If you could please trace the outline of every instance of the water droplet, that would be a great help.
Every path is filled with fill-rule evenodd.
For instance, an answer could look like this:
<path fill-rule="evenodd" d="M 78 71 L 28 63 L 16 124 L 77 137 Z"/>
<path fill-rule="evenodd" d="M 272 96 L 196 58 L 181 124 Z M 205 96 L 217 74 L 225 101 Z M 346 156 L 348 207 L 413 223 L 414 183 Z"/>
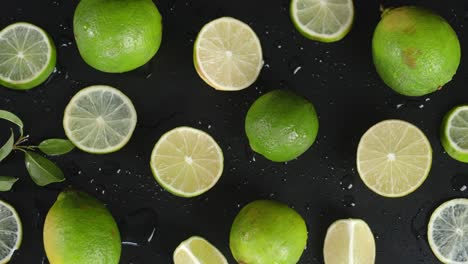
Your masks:
<path fill-rule="evenodd" d="M 451 181 L 453 190 L 457 191 L 464 192 L 468 189 L 468 175 L 457 175 L 453 176 Z"/>
<path fill-rule="evenodd" d="M 350 195 L 346 195 L 342 198 L 342 202 L 345 207 L 355 207 L 356 205 L 356 203 L 354 197 Z"/>
<path fill-rule="evenodd" d="M 354 184 L 354 177 L 352 175 L 348 174 L 344 176 L 343 176 L 340 181 L 340 185 L 343 190 L 349 190 L 353 188 Z"/>
<path fill-rule="evenodd" d="M 148 208 L 143 208 L 132 212 L 127 215 L 120 223 L 120 227 L 122 238 L 122 245 L 141 246 L 149 244 L 153 241 L 157 234 L 158 226 L 158 216 L 155 210 Z"/>

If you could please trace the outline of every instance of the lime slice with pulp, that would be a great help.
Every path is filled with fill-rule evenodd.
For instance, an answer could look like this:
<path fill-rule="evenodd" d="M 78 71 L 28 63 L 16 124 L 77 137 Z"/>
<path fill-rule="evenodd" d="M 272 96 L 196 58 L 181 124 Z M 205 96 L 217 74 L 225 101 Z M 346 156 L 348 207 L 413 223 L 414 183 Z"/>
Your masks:
<path fill-rule="evenodd" d="M 226 259 L 219 250 L 203 238 L 195 236 L 182 242 L 176 249 L 173 255 L 173 260 L 175 264 L 228 264 Z"/>
<path fill-rule="evenodd" d="M 444 148 L 447 153 L 453 158 L 459 161 L 463 162 L 468 163 L 468 105 L 463 105 L 454 108 L 446 115 L 442 124 L 441 133 L 441 141 Z"/>
<path fill-rule="evenodd" d="M 16 250 L 20 247 L 22 238 L 22 226 L 21 221 L 15 209 L 10 205 L 0 200 L 0 263 L 3 264 L 9 262 L 15 250 Z"/>

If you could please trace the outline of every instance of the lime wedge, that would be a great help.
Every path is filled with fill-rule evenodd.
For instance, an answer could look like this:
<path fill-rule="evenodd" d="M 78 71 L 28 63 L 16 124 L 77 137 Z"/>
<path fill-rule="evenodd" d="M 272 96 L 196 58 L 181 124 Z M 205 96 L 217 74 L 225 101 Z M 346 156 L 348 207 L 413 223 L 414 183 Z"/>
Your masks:
<path fill-rule="evenodd" d="M 334 42 L 343 39 L 351 29 L 354 17 L 354 6 L 352 0 L 291 0 L 290 13 L 293 23 L 299 32 L 304 36 L 310 39 L 325 42 Z"/>
<path fill-rule="evenodd" d="M 245 89 L 254 83 L 259 75 L 263 65 L 263 61 L 262 48 L 259 39 L 253 30 L 246 24 L 236 19 L 228 17 L 223 17 L 210 22 L 205 25 L 198 35 L 194 47 L 194 62 L 196 70 L 202 79 L 208 84 L 217 90 L 234 91 Z"/>
<path fill-rule="evenodd" d="M 454 108 L 446 115 L 442 124 L 441 133 L 441 141 L 444 148 L 447 153 L 453 158 L 459 161 L 463 162 L 468 163 L 468 105 L 463 105 Z"/>
<path fill-rule="evenodd" d="M 339 264 L 348 263 L 371 264 L 375 263 L 376 248 L 373 234 L 367 223 L 359 219 L 347 219 L 343 220 L 339 220 L 333 223 L 329 228 L 327 232 L 324 244 L 324 260 L 325 264 Z"/>
<path fill-rule="evenodd" d="M 96 86 L 91 86 L 80 91 L 71 99 L 65 110 L 63 124 L 66 135 L 73 144 L 80 149 L 86 152 L 97 154 L 104 154 L 114 152 L 124 147 L 131 137 L 135 128 L 137 120 L 137 115 L 134 107 L 130 99 L 121 92 L 113 87 L 100 85 Z"/>
<path fill-rule="evenodd" d="M 8 26 L 0 32 L 0 84 L 6 87 L 14 89 L 20 89 L 24 90 L 33 88 L 44 82 L 54 70 L 56 62 L 56 50 L 52 40 L 45 31 L 38 27 L 28 23 L 20 22 Z"/>
<path fill-rule="evenodd" d="M 22 238 L 22 226 L 21 221 L 15 209 L 10 205 L 0 200 L 0 263 L 3 264 L 9 262 L 15 250 L 16 250 L 20 247 Z"/>
<path fill-rule="evenodd" d="M 168 191 L 175 195 L 183 197 L 192 197 L 197 196 L 211 189 L 217 182 L 222 175 L 223 167 L 223 154 L 221 149 L 213 138 L 205 132 L 189 127 L 180 127 L 172 130 L 163 135 L 156 144 L 153 150 L 150 163 L 153 174 L 158 183 Z"/>
<path fill-rule="evenodd" d="M 444 203 L 435 210 L 431 216 L 428 227 L 428 238 L 429 244 L 433 252 L 442 263 L 459 264 L 468 264 L 468 199 L 454 199 Z"/>
<path fill-rule="evenodd" d="M 357 152 L 357 168 L 360 176 L 364 183 L 373 191 L 383 196 L 390 197 L 399 197 L 407 195 L 414 191 L 424 182 L 428 175 L 431 167 L 432 159 L 432 151 L 430 143 L 422 131 L 415 126 L 407 122 L 399 120 L 387 120 L 379 123 L 370 128 L 362 137 L 359 144 Z"/>
<path fill-rule="evenodd" d="M 174 253 L 173 258 L 174 264 L 228 264 L 226 259 L 219 250 L 203 238 L 195 236 L 182 242 L 176 249 Z"/>

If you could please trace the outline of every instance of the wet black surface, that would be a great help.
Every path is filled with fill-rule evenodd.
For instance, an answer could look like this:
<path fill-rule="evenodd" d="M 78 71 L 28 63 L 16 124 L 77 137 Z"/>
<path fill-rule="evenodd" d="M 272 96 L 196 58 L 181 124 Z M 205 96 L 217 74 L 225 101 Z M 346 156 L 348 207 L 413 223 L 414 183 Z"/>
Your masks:
<path fill-rule="evenodd" d="M 384 85 L 375 72 L 370 53 L 372 32 L 379 19 L 379 1 L 356 1 L 356 16 L 354 28 L 344 40 L 333 44 L 323 44 L 305 39 L 295 31 L 288 14 L 288 0 L 227 1 L 223 0 L 177 0 L 156 2 L 164 18 L 164 34 L 161 49 L 148 65 L 133 72 L 122 74 L 108 74 L 96 71 L 82 62 L 75 45 L 71 28 L 73 12 L 78 0 L 17 0 L 3 1 L 0 10 L 0 27 L 19 21 L 27 21 L 39 25 L 51 34 L 58 48 L 57 72 L 46 84 L 25 93 L 0 88 L 0 108 L 12 111 L 22 118 L 33 144 L 50 137 L 64 137 L 62 123 L 63 111 L 71 96 L 89 84 L 107 84 L 119 88 L 133 100 L 139 116 L 138 126 L 129 144 L 117 153 L 101 156 L 90 155 L 79 151 L 54 159 L 64 170 L 68 181 L 43 188 L 35 186 L 28 176 L 20 153 L 14 154 L 0 164 L 0 174 L 20 177 L 12 192 L 0 193 L 0 198 L 16 207 L 23 220 L 24 230 L 23 244 L 10 263 L 47 263 L 42 244 L 42 226 L 46 212 L 62 189 L 69 186 L 86 191 L 104 201 L 122 227 L 122 237 L 140 246 L 125 243 L 120 263 L 171 263 L 172 252 L 181 241 L 193 235 L 203 236 L 214 244 L 234 263 L 228 247 L 228 237 L 231 224 L 240 207 L 255 199 L 275 199 L 293 206 L 306 220 L 309 231 L 308 245 L 300 263 L 322 263 L 322 246 L 327 227 L 335 220 L 348 217 L 361 218 L 368 222 L 376 237 L 378 263 L 438 263 L 429 248 L 425 234 L 429 215 L 438 204 L 451 198 L 468 196 L 467 165 L 457 162 L 444 153 L 438 138 L 438 129 L 443 116 L 452 106 L 468 102 L 468 62 L 463 52 L 468 49 L 468 2 L 456 0 L 385 1 L 385 5 L 417 4 L 431 8 L 447 19 L 457 32 L 462 44 L 462 61 L 456 78 L 439 92 L 422 98 L 407 98 L 396 94 Z M 428 179 L 416 192 L 404 198 L 390 199 L 378 196 L 364 186 L 355 169 L 355 152 L 360 136 L 373 124 L 386 118 L 400 118 L 414 123 L 426 133 L 433 146 L 434 154 L 433 168 Z M 261 94 L 277 88 L 291 89 L 312 100 L 321 118 L 318 139 L 312 148 L 295 161 L 278 164 L 267 161 L 249 150 L 243 128 L 244 117 L 251 103 Z M 264 51 L 265 66 L 258 81 L 251 88 L 235 93 L 218 92 L 207 86 L 197 75 L 192 64 L 192 45 L 199 30 L 207 21 L 226 15 L 238 18 L 250 24 L 260 37 Z M 187 125 L 202 129 L 212 134 L 224 150 L 225 170 L 220 182 L 209 193 L 193 199 L 178 198 L 162 190 L 156 183 L 149 168 L 149 158 L 153 145 L 163 133 L 179 125 Z M 5 140 L 9 133 L 3 121 L 0 139 Z M 149 240 L 154 225 L 156 231 Z"/>

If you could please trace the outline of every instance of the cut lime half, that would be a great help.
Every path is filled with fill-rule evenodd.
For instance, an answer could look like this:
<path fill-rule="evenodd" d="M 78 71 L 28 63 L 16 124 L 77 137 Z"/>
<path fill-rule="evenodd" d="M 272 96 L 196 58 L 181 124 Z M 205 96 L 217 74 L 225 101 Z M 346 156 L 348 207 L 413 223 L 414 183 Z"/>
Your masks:
<path fill-rule="evenodd" d="M 10 260 L 15 250 L 16 250 L 20 247 L 22 239 L 22 225 L 19 216 L 16 211 L 12 206 L 7 203 L 0 200 L 0 264 L 8 263 Z"/>
<path fill-rule="evenodd" d="M 468 163 L 468 105 L 464 105 L 453 108 L 446 116 L 443 121 L 441 129 L 441 141 L 444 148 L 447 153 L 453 158 L 459 161 L 463 162 Z"/>
<path fill-rule="evenodd" d="M 379 123 L 370 128 L 362 137 L 359 144 L 357 152 L 357 168 L 360 176 L 364 183 L 373 191 L 383 196 L 390 197 L 401 197 L 409 194 L 414 191 L 424 182 L 428 175 L 432 164 L 432 149 L 430 143 L 422 131 L 415 126 L 407 122 L 399 120 L 387 120 Z"/>
<path fill-rule="evenodd" d="M 431 249 L 437 258 L 443 263 L 456 264 L 468 264 L 468 199 L 461 198 L 451 200 L 440 205 L 432 214 L 428 225 L 428 239 Z"/>
<path fill-rule="evenodd" d="M 351 29 L 354 17 L 354 6 L 352 0 L 291 0 L 290 15 L 294 25 L 301 34 L 310 39 L 325 42 L 334 42 L 342 39 Z"/>
<path fill-rule="evenodd" d="M 24 22 L 20 22 L 8 26 L 0 32 L 0 84 L 8 88 L 25 90 L 33 88 L 44 82 L 54 70 L 56 62 L 56 49 L 53 42 L 46 32 L 37 26 Z"/>
<path fill-rule="evenodd" d="M 184 241 L 178 246 L 174 252 L 173 257 L 174 264 L 228 264 L 227 260 L 220 251 L 205 239 L 197 236 L 194 236 Z"/>
<path fill-rule="evenodd" d="M 168 132 L 162 136 L 156 144 L 153 150 L 150 163 L 153 174 L 158 183 L 168 191 L 175 195 L 183 197 L 192 197 L 200 195 L 213 187 L 217 182 L 221 176 L 223 171 L 223 154 L 221 149 L 213 138 L 206 133 L 200 130 L 188 127 L 178 127 Z"/>
<path fill-rule="evenodd" d="M 200 77 L 208 84 L 217 90 L 230 91 L 236 91 L 244 89 L 250 86 L 257 80 L 263 65 L 263 61 L 262 48 L 259 39 L 253 30 L 245 23 L 236 19 L 228 17 L 223 17 L 210 22 L 203 27 L 197 37 L 194 47 L 194 60 L 195 68 Z"/>
<path fill-rule="evenodd" d="M 64 129 L 67 136 L 73 144 L 83 151 L 95 154 L 104 154 L 114 152 L 124 147 L 131 137 L 136 126 L 137 120 L 137 113 L 130 99 L 124 94 L 118 90 L 110 86 L 96 85 L 81 90 L 70 101 L 65 110 L 63 122 Z"/>

